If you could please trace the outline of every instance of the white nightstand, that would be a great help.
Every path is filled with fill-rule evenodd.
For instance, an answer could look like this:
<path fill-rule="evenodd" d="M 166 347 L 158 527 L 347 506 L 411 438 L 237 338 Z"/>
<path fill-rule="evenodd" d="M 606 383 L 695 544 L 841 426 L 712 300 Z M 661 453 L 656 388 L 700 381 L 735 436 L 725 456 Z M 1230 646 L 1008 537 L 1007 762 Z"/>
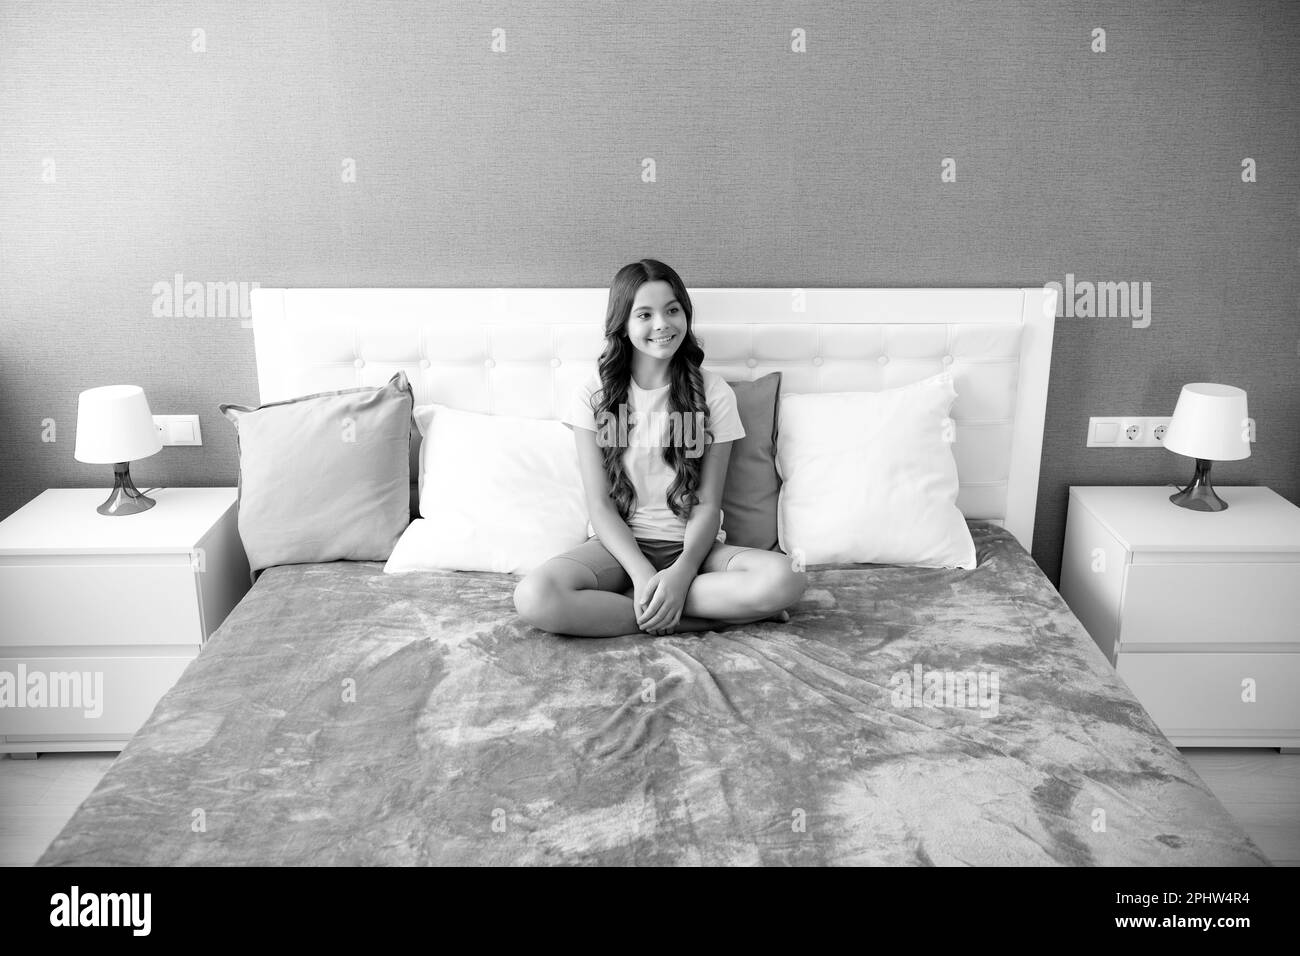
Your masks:
<path fill-rule="evenodd" d="M 0 523 L 0 752 L 121 750 L 250 586 L 249 569 L 237 528 L 237 488 L 166 488 L 149 491 L 157 506 L 141 514 L 107 517 L 96 512 L 108 489 L 49 489 Z"/>
<path fill-rule="evenodd" d="M 1060 591 L 1064 599 L 1165 734 L 1177 746 L 1300 747 L 1300 509 L 1265 487 L 1218 487 L 1229 508 L 1219 513 L 1193 512 L 1167 501 L 1175 486 L 1160 487 L 1070 487 Z"/>

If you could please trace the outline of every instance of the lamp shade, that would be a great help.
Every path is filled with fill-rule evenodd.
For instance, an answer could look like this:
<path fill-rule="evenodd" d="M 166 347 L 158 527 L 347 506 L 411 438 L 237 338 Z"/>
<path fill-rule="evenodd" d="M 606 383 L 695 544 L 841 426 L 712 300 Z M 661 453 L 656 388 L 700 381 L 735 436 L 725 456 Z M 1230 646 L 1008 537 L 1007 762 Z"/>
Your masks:
<path fill-rule="evenodd" d="M 76 460 L 89 463 L 122 463 L 144 458 L 161 451 L 162 441 L 142 388 L 131 385 L 110 385 L 80 392 L 74 456 Z"/>
<path fill-rule="evenodd" d="M 1164 440 L 1164 446 L 1170 451 L 1189 457 L 1214 461 L 1240 460 L 1251 456 L 1246 391 L 1233 386 L 1211 383 L 1191 383 L 1183 387 Z"/>

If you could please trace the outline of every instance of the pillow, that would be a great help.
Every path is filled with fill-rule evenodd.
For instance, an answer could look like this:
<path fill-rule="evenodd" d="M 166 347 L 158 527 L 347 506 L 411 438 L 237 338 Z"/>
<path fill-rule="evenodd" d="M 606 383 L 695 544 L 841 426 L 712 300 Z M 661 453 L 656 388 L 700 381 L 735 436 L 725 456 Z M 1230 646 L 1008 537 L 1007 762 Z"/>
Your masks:
<path fill-rule="evenodd" d="M 777 513 L 780 482 L 775 463 L 777 409 L 781 380 L 781 372 L 772 372 L 753 381 L 729 382 L 735 394 L 745 436 L 733 442 L 722 500 L 723 526 L 728 544 L 771 550 L 777 546 Z"/>
<path fill-rule="evenodd" d="M 848 392 L 784 396 L 779 409 L 777 468 L 783 481 L 778 504 L 778 536 L 785 552 L 802 551 L 805 563 L 877 563 L 942 568 L 975 568 L 975 547 L 963 515 L 956 505 L 958 474 L 952 448 L 952 424 L 949 413 L 956 396 L 950 371 L 902 387 L 876 392 Z"/>
<path fill-rule="evenodd" d="M 218 408 L 236 427 L 240 461 L 238 527 L 253 574 L 272 565 L 353 560 L 386 560 L 409 521 L 409 446 L 414 395 L 404 372 L 398 372 L 386 385 L 313 394 L 257 407 L 223 404 Z"/>
<path fill-rule="evenodd" d="M 420 519 L 412 523 L 395 548 L 384 570 L 390 573 L 437 569 L 522 573 L 586 541 L 588 513 L 572 432 L 558 421 L 478 414 L 434 404 L 414 408 L 415 421 L 423 438 L 420 477 Z"/>

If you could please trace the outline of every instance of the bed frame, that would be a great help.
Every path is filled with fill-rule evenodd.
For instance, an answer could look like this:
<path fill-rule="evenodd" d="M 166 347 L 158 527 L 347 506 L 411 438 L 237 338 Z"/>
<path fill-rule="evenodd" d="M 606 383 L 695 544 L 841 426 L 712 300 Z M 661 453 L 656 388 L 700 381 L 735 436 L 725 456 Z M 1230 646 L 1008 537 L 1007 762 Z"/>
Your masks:
<path fill-rule="evenodd" d="M 1050 289 L 865 289 L 691 288 L 695 331 L 706 352 L 705 364 L 734 382 L 782 371 L 782 394 L 871 390 L 901 386 L 951 367 L 958 396 L 952 412 L 960 490 L 957 504 L 968 519 L 988 519 L 1008 529 L 1027 551 L 1032 545 L 1057 293 Z M 436 402 L 471 411 L 556 419 L 576 386 L 592 372 L 602 344 L 608 289 L 258 289 L 250 293 L 261 403 L 349 387 L 381 385 L 400 369 L 408 373 L 417 404 Z M 418 447 L 413 447 L 413 474 L 418 472 Z"/>

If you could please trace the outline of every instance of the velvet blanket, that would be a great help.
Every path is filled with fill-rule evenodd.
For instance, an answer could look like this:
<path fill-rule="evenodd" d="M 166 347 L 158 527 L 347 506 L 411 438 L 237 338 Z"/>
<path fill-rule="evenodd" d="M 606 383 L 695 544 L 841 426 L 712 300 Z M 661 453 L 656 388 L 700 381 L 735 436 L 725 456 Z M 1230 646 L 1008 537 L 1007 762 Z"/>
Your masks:
<path fill-rule="evenodd" d="M 41 858 L 42 865 L 91 864 L 736 864 L 1233 865 L 1266 863 L 1265 858 L 1156 727 L 1026 552 L 1002 528 L 971 522 L 980 563 L 970 572 L 867 566 L 815 566 L 789 624 L 766 623 L 697 634 L 598 640 L 555 637 L 521 624 L 512 607 L 513 576 L 466 573 L 383 574 L 377 562 L 271 567 L 227 619 Z"/>

